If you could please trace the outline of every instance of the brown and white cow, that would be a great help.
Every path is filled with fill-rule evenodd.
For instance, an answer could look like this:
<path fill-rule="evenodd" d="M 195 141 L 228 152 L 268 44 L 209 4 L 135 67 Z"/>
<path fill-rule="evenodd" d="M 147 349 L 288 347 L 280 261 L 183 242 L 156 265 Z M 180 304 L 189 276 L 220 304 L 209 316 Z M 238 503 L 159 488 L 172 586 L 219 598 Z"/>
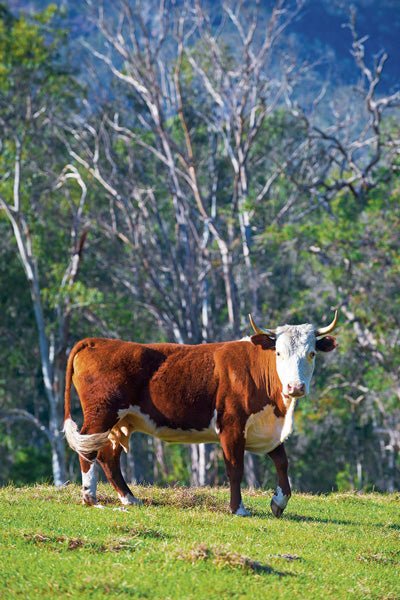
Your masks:
<path fill-rule="evenodd" d="M 89 338 L 78 342 L 70 352 L 66 376 L 64 431 L 69 444 L 79 455 L 82 474 L 84 504 L 96 505 L 96 482 L 95 461 L 100 464 L 124 505 L 139 503 L 124 480 L 120 468 L 121 449 L 128 450 L 129 438 L 134 431 L 146 433 L 168 442 L 194 443 L 219 442 L 222 447 L 231 491 L 230 506 L 233 513 L 242 517 L 249 514 L 243 506 L 240 489 L 244 463 L 244 451 L 269 454 L 277 469 L 278 485 L 270 505 L 275 516 L 280 516 L 287 505 L 291 492 L 288 476 L 288 463 L 283 443 L 291 433 L 296 400 L 308 394 L 317 351 L 329 352 L 336 347 L 336 339 L 328 335 L 337 325 L 337 310 L 330 326 L 316 329 L 310 324 L 281 326 L 274 330 L 258 328 L 249 316 L 256 335 L 238 341 L 193 345 L 163 343 L 141 344 L 113 339 Z M 70 402 L 71 379 L 77 391 L 82 405 L 84 421 L 80 434 L 71 416 Z"/>

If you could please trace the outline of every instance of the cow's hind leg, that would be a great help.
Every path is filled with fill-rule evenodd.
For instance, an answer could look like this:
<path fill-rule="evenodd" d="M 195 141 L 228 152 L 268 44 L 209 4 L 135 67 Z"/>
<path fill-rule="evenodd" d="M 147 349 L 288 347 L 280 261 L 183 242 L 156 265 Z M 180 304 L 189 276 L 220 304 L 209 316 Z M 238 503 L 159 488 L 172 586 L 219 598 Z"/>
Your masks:
<path fill-rule="evenodd" d="M 138 505 L 143 503 L 133 495 L 122 474 L 120 466 L 120 457 L 122 448 L 119 444 L 114 448 L 111 442 L 98 451 L 97 460 L 101 466 L 107 478 L 118 494 L 120 500 L 123 505 Z"/>
<path fill-rule="evenodd" d="M 92 440 L 99 434 L 103 437 L 111 426 L 107 419 L 97 420 L 99 421 L 89 425 L 84 421 L 80 434 L 76 434 L 78 448 L 74 448 L 78 451 L 80 446 L 82 454 L 78 454 L 81 468 L 82 480 L 82 503 L 86 505 L 95 506 L 102 508 L 97 502 L 96 492 L 97 488 L 97 469 L 96 460 L 101 445 L 105 440 L 99 439 Z"/>
<path fill-rule="evenodd" d="M 288 461 L 285 449 L 283 443 L 276 448 L 272 452 L 268 453 L 270 457 L 274 462 L 278 477 L 278 485 L 271 501 L 271 509 L 274 515 L 279 518 L 283 513 L 288 503 L 291 493 L 291 489 L 288 477 Z"/>
<path fill-rule="evenodd" d="M 108 433 L 115 421 L 115 416 L 111 413 L 105 411 L 95 420 L 85 419 L 80 434 L 77 434 L 78 442 L 77 440 L 78 449 L 80 448 L 82 453 L 78 456 L 81 467 L 82 477 L 82 503 L 91 506 L 95 506 L 99 508 L 103 508 L 97 501 L 96 493 L 97 483 L 97 466 L 96 462 L 100 462 L 104 470 L 101 460 L 103 454 L 103 450 L 112 445 L 108 438 Z M 118 455 L 118 468 L 119 466 L 119 453 Z M 106 474 L 108 479 L 110 479 L 107 473 Z M 97 436 L 101 436 L 99 440 Z"/>
<path fill-rule="evenodd" d="M 97 490 L 97 466 L 95 460 L 96 454 L 93 455 L 93 460 L 87 460 L 79 455 L 79 460 L 81 469 L 82 481 L 82 502 L 83 504 L 92 506 L 97 505 L 96 488 Z"/>

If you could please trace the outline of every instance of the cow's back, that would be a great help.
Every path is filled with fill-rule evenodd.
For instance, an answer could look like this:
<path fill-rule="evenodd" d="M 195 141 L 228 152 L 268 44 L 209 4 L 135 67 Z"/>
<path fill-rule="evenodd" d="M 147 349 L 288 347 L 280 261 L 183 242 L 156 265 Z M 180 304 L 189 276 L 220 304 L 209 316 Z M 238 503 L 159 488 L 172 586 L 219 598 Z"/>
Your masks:
<path fill-rule="evenodd" d="M 107 388 L 124 388 L 135 382 L 135 389 L 143 387 L 165 358 L 158 352 L 138 343 L 121 341 L 117 339 L 95 338 L 88 338 L 78 343 L 82 348 L 75 356 L 73 366 L 73 382 L 78 391 L 91 387 L 96 396 L 101 384 Z"/>
<path fill-rule="evenodd" d="M 114 424 L 118 419 L 118 414 L 130 407 L 135 406 L 160 426 L 185 429 L 189 428 L 202 429 L 208 426 L 212 417 L 215 405 L 215 395 L 217 383 L 214 374 L 214 364 L 213 353 L 217 344 L 191 346 L 175 344 L 142 344 L 118 340 L 98 338 L 89 338 L 79 343 L 82 349 L 75 355 L 73 381 L 80 397 L 84 413 L 94 414 L 104 407 L 110 414 L 110 423 Z"/>

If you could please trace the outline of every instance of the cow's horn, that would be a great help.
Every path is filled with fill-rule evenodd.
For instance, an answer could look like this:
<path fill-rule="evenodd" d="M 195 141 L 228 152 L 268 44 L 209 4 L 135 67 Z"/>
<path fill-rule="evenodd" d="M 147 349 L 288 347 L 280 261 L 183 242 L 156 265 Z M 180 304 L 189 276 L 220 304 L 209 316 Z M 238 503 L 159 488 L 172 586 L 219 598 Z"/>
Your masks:
<path fill-rule="evenodd" d="M 250 323 L 252 327 L 256 334 L 266 334 L 271 336 L 275 336 L 276 334 L 275 330 L 269 329 L 263 329 L 257 326 L 254 321 L 251 314 L 247 315 L 249 316 Z"/>
<path fill-rule="evenodd" d="M 315 336 L 318 338 L 322 337 L 326 335 L 334 330 L 336 326 L 338 318 L 338 310 L 335 310 L 335 314 L 333 320 L 328 326 L 316 329 L 315 332 Z"/>

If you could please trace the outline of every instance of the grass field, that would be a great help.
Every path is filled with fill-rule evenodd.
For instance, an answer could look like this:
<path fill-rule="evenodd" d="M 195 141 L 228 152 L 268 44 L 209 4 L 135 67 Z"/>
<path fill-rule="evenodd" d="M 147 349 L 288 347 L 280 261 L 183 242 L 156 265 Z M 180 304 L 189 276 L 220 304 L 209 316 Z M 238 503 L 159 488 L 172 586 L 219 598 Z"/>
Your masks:
<path fill-rule="evenodd" d="M 144 506 L 121 511 L 110 488 L 100 485 L 99 497 L 107 509 L 101 510 L 80 506 L 78 486 L 72 485 L 60 490 L 47 486 L 24 488 L 0 488 L 0 598 L 100 598 L 125 597 L 158 599 L 309 598 L 356 598 L 391 599 L 400 598 L 400 495 L 368 495 L 332 494 L 328 496 L 294 495 L 284 516 L 278 521 L 269 512 L 269 496 L 263 492 L 244 492 L 245 503 L 254 515 L 249 518 L 232 517 L 227 510 L 228 491 L 224 488 L 194 490 L 182 488 L 137 487 L 134 492 L 144 500 Z"/>

